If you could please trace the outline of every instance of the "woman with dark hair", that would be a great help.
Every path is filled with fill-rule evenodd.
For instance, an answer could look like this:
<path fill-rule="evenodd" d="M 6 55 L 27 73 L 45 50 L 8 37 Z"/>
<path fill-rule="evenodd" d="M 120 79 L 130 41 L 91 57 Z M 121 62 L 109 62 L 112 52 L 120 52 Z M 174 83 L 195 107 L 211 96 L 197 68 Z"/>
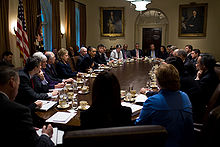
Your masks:
<path fill-rule="evenodd" d="M 152 96 L 147 99 L 144 104 L 139 117 L 136 121 L 136 125 L 160 125 L 166 128 L 168 135 L 167 141 L 166 143 L 166 147 L 179 147 L 181 146 L 188 147 L 193 145 L 192 139 L 193 137 L 193 126 L 192 111 L 192 107 L 189 99 L 186 93 L 180 91 L 180 81 L 179 74 L 177 70 L 173 65 L 169 64 L 161 64 L 159 68 L 155 71 L 157 82 L 161 90 L 158 94 Z"/>
<path fill-rule="evenodd" d="M 122 106 L 121 104 L 120 89 L 120 85 L 117 78 L 116 77 L 113 73 L 103 72 L 98 75 L 94 81 L 92 90 L 92 103 L 91 107 L 87 110 L 85 111 L 81 111 L 80 116 L 81 124 L 82 128 L 97 128 L 112 127 L 130 125 L 131 123 L 131 115 L 132 113 L 130 108 Z"/>
<path fill-rule="evenodd" d="M 165 46 L 161 46 L 160 48 L 158 57 L 165 60 L 168 56 L 169 58 L 169 55 L 167 51 Z"/>

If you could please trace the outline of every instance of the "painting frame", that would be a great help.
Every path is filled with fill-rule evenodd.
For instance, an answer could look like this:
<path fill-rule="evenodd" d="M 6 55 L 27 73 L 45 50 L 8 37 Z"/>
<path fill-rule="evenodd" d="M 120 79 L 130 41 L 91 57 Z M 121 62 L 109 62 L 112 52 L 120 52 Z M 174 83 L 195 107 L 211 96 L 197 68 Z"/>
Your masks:
<path fill-rule="evenodd" d="M 101 36 L 104 37 L 124 37 L 124 7 L 100 7 L 100 28 Z"/>
<path fill-rule="evenodd" d="M 179 29 L 178 33 L 179 37 L 206 37 L 207 19 L 208 8 L 208 4 L 206 3 L 191 3 L 189 4 L 180 5 L 179 8 Z"/>

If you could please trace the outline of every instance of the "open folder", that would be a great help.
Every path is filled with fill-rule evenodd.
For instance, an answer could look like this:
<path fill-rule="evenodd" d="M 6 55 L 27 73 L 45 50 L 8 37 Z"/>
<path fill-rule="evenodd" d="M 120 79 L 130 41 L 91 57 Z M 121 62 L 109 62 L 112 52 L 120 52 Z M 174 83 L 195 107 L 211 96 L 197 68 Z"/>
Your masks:
<path fill-rule="evenodd" d="M 43 104 L 41 108 L 38 109 L 45 111 L 46 111 L 53 107 L 56 103 L 57 105 L 57 103 L 58 102 L 54 101 L 40 100 Z"/>

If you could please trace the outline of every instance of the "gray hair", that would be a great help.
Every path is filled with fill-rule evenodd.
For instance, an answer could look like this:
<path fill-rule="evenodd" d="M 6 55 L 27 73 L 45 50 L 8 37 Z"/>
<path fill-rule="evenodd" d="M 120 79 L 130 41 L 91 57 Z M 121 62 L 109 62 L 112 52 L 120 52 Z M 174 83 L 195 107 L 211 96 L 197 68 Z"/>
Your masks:
<path fill-rule="evenodd" d="M 41 61 L 46 60 L 47 60 L 47 57 L 41 52 L 35 52 L 33 55 L 33 57 L 39 57 Z"/>
<path fill-rule="evenodd" d="M 8 81 L 12 78 L 10 77 L 14 77 L 16 80 L 18 78 L 18 74 L 13 67 L 5 66 L 0 66 L 0 85 L 4 85 L 8 83 Z"/>
<path fill-rule="evenodd" d="M 87 48 L 85 47 L 81 47 L 80 49 L 80 53 L 84 52 L 83 51 L 83 50 L 87 50 Z"/>
<path fill-rule="evenodd" d="M 187 57 L 187 53 L 184 49 L 180 49 L 176 52 L 178 57 L 181 57 L 186 58 Z"/>
<path fill-rule="evenodd" d="M 47 60 L 48 60 L 53 57 L 55 56 L 53 52 L 49 51 L 48 50 L 45 54 L 46 58 L 47 56 Z"/>

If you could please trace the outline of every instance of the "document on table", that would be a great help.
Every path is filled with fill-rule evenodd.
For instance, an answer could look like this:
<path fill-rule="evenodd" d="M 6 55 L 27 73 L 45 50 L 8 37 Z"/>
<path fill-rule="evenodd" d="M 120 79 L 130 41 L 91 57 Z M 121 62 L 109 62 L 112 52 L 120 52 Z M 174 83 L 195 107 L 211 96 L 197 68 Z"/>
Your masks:
<path fill-rule="evenodd" d="M 58 130 L 58 128 L 53 128 L 53 134 L 51 139 L 55 145 L 56 146 L 58 144 L 62 144 L 63 143 L 63 139 L 64 131 Z M 42 132 L 42 129 L 40 129 L 36 131 L 39 136 L 41 136 Z"/>
<path fill-rule="evenodd" d="M 140 102 L 138 103 L 143 103 L 144 102 L 148 99 L 146 95 L 142 94 L 139 94 L 136 98 L 135 102 L 137 103 Z"/>
<path fill-rule="evenodd" d="M 57 88 L 53 89 L 49 89 L 50 92 L 55 91 L 53 90 L 59 91 L 63 90 L 63 88 Z"/>
<path fill-rule="evenodd" d="M 132 111 L 132 114 L 135 115 L 137 111 L 142 109 L 144 107 L 136 104 L 135 104 L 127 102 L 122 102 L 121 105 L 123 106 L 130 107 Z"/>
<path fill-rule="evenodd" d="M 76 112 L 72 113 L 66 112 L 58 112 L 56 113 L 48 119 L 47 118 L 46 122 L 50 122 L 57 123 L 65 124 L 72 118 L 76 115 Z"/>
<path fill-rule="evenodd" d="M 54 101 L 50 101 L 44 100 L 40 100 L 42 103 L 42 107 L 38 109 L 45 111 L 46 111 L 52 107 L 58 102 Z"/>

